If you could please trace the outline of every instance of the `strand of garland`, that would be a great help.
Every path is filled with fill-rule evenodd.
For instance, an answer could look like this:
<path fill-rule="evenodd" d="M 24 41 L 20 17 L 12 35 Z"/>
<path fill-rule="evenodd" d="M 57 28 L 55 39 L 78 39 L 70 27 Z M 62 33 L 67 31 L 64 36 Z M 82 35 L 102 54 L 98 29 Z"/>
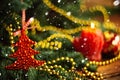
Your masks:
<path fill-rule="evenodd" d="M 99 22 L 94 20 L 83 20 L 75 17 L 71 15 L 67 15 L 67 12 L 62 9 L 61 9 L 57 7 L 48 0 L 43 0 L 43 1 L 48 7 L 57 12 L 64 16 L 68 19 L 74 22 L 75 23 L 86 25 L 90 26 L 92 22 L 93 24 L 94 22 L 95 27 L 99 27 L 98 28 L 101 26 Z M 103 13 L 104 19 L 104 24 L 103 25 L 105 29 L 112 30 L 118 33 L 120 33 L 120 28 L 116 27 L 116 25 L 114 23 L 110 22 L 109 21 L 109 17 L 105 8 L 100 6 L 96 6 L 94 7 L 93 7 L 89 9 L 91 12 L 95 11 L 99 11 Z"/>
<path fill-rule="evenodd" d="M 13 45 L 14 41 L 13 31 L 12 26 L 12 24 L 10 24 L 6 29 L 8 32 L 10 36 L 9 38 L 10 40 L 10 44 Z M 11 47 L 11 51 L 14 52 L 14 49 L 12 45 Z"/>
<path fill-rule="evenodd" d="M 74 34 L 81 31 L 86 28 L 88 28 L 86 26 L 82 26 L 81 28 L 81 26 L 73 29 L 64 29 L 58 28 L 54 26 L 43 26 L 45 27 L 40 26 L 40 21 L 36 20 L 38 19 L 33 19 L 35 20 L 31 23 L 32 28 L 30 29 L 32 29 L 32 33 L 35 34 L 36 32 L 35 28 L 36 29 L 38 30 L 36 31 L 43 31 L 41 32 L 45 31 L 49 31 L 49 30 L 61 33 L 68 34 Z"/>
<path fill-rule="evenodd" d="M 74 72 L 75 70 L 75 66 L 76 64 L 73 58 L 66 57 L 62 57 L 60 58 L 55 59 L 57 60 L 48 61 L 42 66 L 36 68 L 36 69 L 41 70 L 43 70 L 49 72 L 51 74 L 57 75 L 60 79 L 61 80 L 65 80 L 67 79 L 63 77 L 60 73 L 60 72 L 55 70 L 55 68 L 58 68 L 65 72 L 67 74 L 69 72 Z M 72 65 L 70 70 L 67 70 L 60 65 L 55 64 L 56 63 L 60 61 L 64 61 L 71 62 Z M 79 80 L 79 76 L 78 78 L 75 74 L 74 77 L 74 79 L 77 80 Z M 55 65 L 53 65 L 54 63 Z M 77 74 L 78 74 L 78 73 L 77 72 Z"/>
<path fill-rule="evenodd" d="M 43 0 L 43 1 L 48 7 L 57 12 L 64 16 L 75 23 L 86 25 L 89 25 L 89 27 L 91 23 L 94 23 L 96 27 L 100 26 L 100 23 L 98 21 L 92 20 L 87 21 L 89 20 L 83 20 L 75 17 L 71 15 L 68 15 L 67 12 L 62 9 L 59 8 L 55 6 L 55 5 L 50 2 L 50 0 Z"/>
<path fill-rule="evenodd" d="M 51 35 L 51 36 L 44 40 L 37 42 L 37 45 L 36 43 L 35 48 L 41 47 L 42 48 L 48 48 L 56 50 L 60 49 L 62 46 L 62 42 L 56 41 L 49 42 L 53 39 L 56 38 L 65 38 L 72 42 L 73 42 L 73 37 L 69 35 L 65 34 L 57 33 L 54 34 Z"/>
<path fill-rule="evenodd" d="M 97 80 L 95 79 L 99 80 L 103 80 L 104 79 L 102 75 L 103 74 L 101 74 L 97 72 L 95 73 L 88 71 L 88 68 L 89 66 L 94 64 L 95 65 L 100 66 L 104 66 L 112 63 L 118 60 L 119 58 L 120 60 L 120 52 L 119 55 L 109 60 L 99 62 L 93 61 L 91 61 L 88 63 L 86 65 L 83 69 L 83 72 L 85 72 L 86 76 L 90 76 L 94 79 Z"/>

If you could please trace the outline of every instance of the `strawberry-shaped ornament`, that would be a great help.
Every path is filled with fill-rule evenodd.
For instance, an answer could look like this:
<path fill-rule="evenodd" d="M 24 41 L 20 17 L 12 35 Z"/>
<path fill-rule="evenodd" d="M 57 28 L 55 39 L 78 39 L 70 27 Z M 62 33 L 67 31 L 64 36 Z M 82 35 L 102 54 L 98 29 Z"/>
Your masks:
<path fill-rule="evenodd" d="M 83 30 L 82 31 L 80 36 L 75 38 L 73 42 L 73 45 L 76 51 L 80 52 L 86 57 L 90 60 L 93 61 L 100 61 L 101 59 L 101 53 L 103 46 L 104 42 L 104 38 L 101 30 L 94 28 L 87 28 Z"/>

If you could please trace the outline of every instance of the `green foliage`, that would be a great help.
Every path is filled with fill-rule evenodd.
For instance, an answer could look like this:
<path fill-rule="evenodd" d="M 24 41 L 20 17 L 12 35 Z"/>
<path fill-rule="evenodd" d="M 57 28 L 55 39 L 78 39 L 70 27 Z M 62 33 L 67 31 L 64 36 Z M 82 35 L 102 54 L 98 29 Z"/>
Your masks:
<path fill-rule="evenodd" d="M 26 15 L 27 21 L 30 17 L 34 17 L 40 21 L 41 26 L 51 25 L 54 26 L 64 29 L 69 29 L 74 28 L 80 26 L 80 24 L 77 24 L 69 20 L 60 14 L 52 10 L 44 4 L 42 0 L 22 0 L 25 2 L 21 2 L 20 0 L 0 0 L 0 80 L 59 80 L 59 78 L 58 76 L 49 74 L 49 72 L 42 70 L 36 70 L 35 68 L 31 68 L 27 71 L 19 70 L 9 70 L 5 69 L 5 66 L 14 62 L 15 60 L 14 58 L 10 58 L 8 54 L 12 54 L 10 44 L 9 34 L 7 30 L 6 29 L 11 23 L 12 25 L 13 31 L 17 31 L 19 25 L 21 28 L 21 11 L 23 8 L 26 9 Z M 76 63 L 75 67 L 77 71 L 78 70 L 80 70 L 89 62 L 86 58 L 85 59 L 81 53 L 75 51 L 73 47 L 71 42 L 69 40 L 61 38 L 56 38 L 58 39 L 53 39 L 53 41 L 58 40 L 56 41 L 61 41 L 63 44 L 62 48 L 58 50 L 54 50 L 37 48 L 36 50 L 40 51 L 40 54 L 39 54 L 34 57 L 39 60 L 51 61 L 61 57 L 66 57 L 73 58 Z M 53 4 L 54 4 L 58 7 L 66 11 L 71 13 L 74 16 L 81 19 L 91 20 L 94 17 L 101 15 L 99 12 L 92 13 L 88 11 L 87 11 L 83 13 L 81 12 L 80 7 L 81 0 L 61 0 L 61 2 L 58 2 L 58 0 L 51 0 Z M 31 30 L 29 30 L 28 36 L 33 40 L 37 42 L 45 39 L 50 36 L 50 35 L 56 33 L 53 31 L 49 31 L 41 32 L 37 31 L 37 32 L 35 35 L 31 34 Z M 67 79 L 65 80 L 73 80 L 74 76 L 74 74 L 82 80 L 88 80 L 85 78 L 81 77 L 81 76 L 71 72 L 64 73 L 66 72 L 58 68 L 55 69 L 55 70 L 60 72 L 60 76 L 61 75 Z M 60 65 L 67 70 L 71 68 L 71 62 L 64 61 L 60 61 L 54 64 Z M 116 8 L 106 8 L 111 11 L 111 15 L 116 13 L 119 14 L 120 12 L 120 8 L 118 7 Z M 88 68 L 88 70 L 95 72 L 97 67 L 96 65 L 90 65 Z M 101 23 L 101 27 L 103 28 L 103 26 Z M 77 35 L 79 34 L 75 34 L 73 35 Z M 19 22 L 20 24 L 17 23 Z"/>

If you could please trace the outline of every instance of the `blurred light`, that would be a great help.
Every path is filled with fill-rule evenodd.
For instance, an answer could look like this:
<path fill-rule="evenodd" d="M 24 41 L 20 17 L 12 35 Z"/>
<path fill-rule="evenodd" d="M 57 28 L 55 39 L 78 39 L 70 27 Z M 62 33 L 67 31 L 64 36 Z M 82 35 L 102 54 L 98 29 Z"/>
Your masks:
<path fill-rule="evenodd" d="M 114 45 L 118 45 L 118 44 L 120 40 L 120 36 L 116 36 L 115 38 L 116 39 L 112 41 L 113 46 Z"/>
<path fill-rule="evenodd" d="M 91 28 L 95 28 L 95 24 L 93 23 L 91 23 Z"/>
<path fill-rule="evenodd" d="M 114 6 L 118 6 L 120 4 L 120 0 L 115 0 L 113 3 Z"/>

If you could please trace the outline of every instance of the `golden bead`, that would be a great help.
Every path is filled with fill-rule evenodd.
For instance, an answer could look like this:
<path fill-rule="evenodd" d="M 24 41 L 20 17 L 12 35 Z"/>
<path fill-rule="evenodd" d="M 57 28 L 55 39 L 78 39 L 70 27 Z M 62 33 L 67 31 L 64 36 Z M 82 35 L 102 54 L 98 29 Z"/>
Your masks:
<path fill-rule="evenodd" d="M 39 70 L 44 70 L 41 68 L 39 68 Z"/>
<path fill-rule="evenodd" d="M 109 64 L 109 61 L 107 59 L 106 64 Z"/>
<path fill-rule="evenodd" d="M 65 58 L 63 57 L 61 57 L 61 60 L 65 60 Z"/>
<path fill-rule="evenodd" d="M 88 63 L 86 64 L 87 68 L 90 64 Z"/>
<path fill-rule="evenodd" d="M 53 46 L 50 46 L 50 49 L 53 49 Z"/>
<path fill-rule="evenodd" d="M 59 72 L 57 72 L 56 75 L 59 75 Z"/>
<path fill-rule="evenodd" d="M 13 52 L 15 52 L 15 50 L 13 49 L 10 50 Z"/>
<path fill-rule="evenodd" d="M 19 29 L 22 27 L 18 26 L 18 30 Z"/>
<path fill-rule="evenodd" d="M 103 80 L 105 78 L 101 76 L 100 79 Z"/>
<path fill-rule="evenodd" d="M 43 69 L 46 71 L 47 71 L 47 69 Z"/>
<path fill-rule="evenodd" d="M 71 68 L 72 70 L 76 68 L 74 67 Z"/>
<path fill-rule="evenodd" d="M 12 24 L 10 24 L 10 27 L 12 27 Z"/>
<path fill-rule="evenodd" d="M 60 79 L 64 78 L 61 76 L 60 76 L 59 75 Z"/>
<path fill-rule="evenodd" d="M 102 63 L 103 66 L 107 64 L 106 63 L 104 60 Z"/>
<path fill-rule="evenodd" d="M 49 61 L 46 63 L 51 64 L 51 62 Z"/>
<path fill-rule="evenodd" d="M 94 76 L 94 73 L 92 71 L 90 75 L 93 76 Z"/>
<path fill-rule="evenodd" d="M 69 57 L 66 57 L 66 60 L 69 60 Z"/>
<path fill-rule="evenodd" d="M 97 80 L 101 80 L 101 78 L 97 78 Z"/>
<path fill-rule="evenodd" d="M 66 69 L 62 68 L 63 71 Z"/>
<path fill-rule="evenodd" d="M 76 63 L 74 62 L 72 62 L 73 67 Z"/>
<path fill-rule="evenodd" d="M 88 76 L 92 73 L 90 72 L 88 72 L 87 75 Z"/>
<path fill-rule="evenodd" d="M 59 64 L 59 68 L 62 68 L 61 64 L 60 66 Z"/>
<path fill-rule="evenodd" d="M 20 24 L 18 21 L 17 24 Z"/>
<path fill-rule="evenodd" d="M 84 67 L 84 70 L 87 70 L 87 67 Z"/>
<path fill-rule="evenodd" d="M 58 44 L 58 48 L 61 48 L 62 47 L 62 43 L 61 42 Z"/>
<path fill-rule="evenodd" d="M 53 46 L 54 44 L 54 42 L 52 42 L 49 44 Z"/>
<path fill-rule="evenodd" d="M 93 62 L 91 61 L 88 63 L 93 64 Z"/>
<path fill-rule="evenodd" d="M 49 48 L 50 44 L 51 43 L 46 43 L 46 48 Z"/>
<path fill-rule="evenodd" d="M 59 48 L 58 47 L 54 47 L 54 50 L 58 50 Z"/>
<path fill-rule="evenodd" d="M 77 77 L 75 77 L 75 80 L 79 80 L 79 78 Z"/>
<path fill-rule="evenodd" d="M 99 62 L 99 66 L 103 65 L 102 64 L 102 62 Z"/>
<path fill-rule="evenodd" d="M 42 43 L 41 46 L 41 48 L 45 48 L 45 43 Z"/>
<path fill-rule="evenodd" d="M 54 73 L 50 72 L 48 73 L 52 74 Z"/>
<path fill-rule="evenodd" d="M 15 42 L 13 40 L 9 42 L 12 44 Z"/>
<path fill-rule="evenodd" d="M 98 76 L 100 75 L 98 72 L 94 73 Z"/>
<path fill-rule="evenodd" d="M 99 62 L 96 62 L 96 65 L 99 65 Z"/>
<path fill-rule="evenodd" d="M 112 63 L 113 61 L 114 60 L 110 59 L 109 62 Z"/>
<path fill-rule="evenodd" d="M 49 72 L 52 70 L 48 69 L 46 70 Z"/>
<path fill-rule="evenodd" d="M 72 63 L 74 61 L 72 57 L 70 60 Z"/>
<path fill-rule="evenodd" d="M 11 31 L 10 33 L 11 37 L 13 34 Z"/>
<path fill-rule="evenodd" d="M 118 60 L 118 57 L 115 57 L 115 61 Z"/>
<path fill-rule="evenodd" d="M 9 28 L 9 31 L 12 32 L 14 30 L 11 28 Z"/>
<path fill-rule="evenodd" d="M 11 41 L 13 38 L 13 36 L 10 36 Z"/>
<path fill-rule="evenodd" d="M 92 77 L 96 80 L 96 76 L 94 76 Z"/>
<path fill-rule="evenodd" d="M 115 60 L 115 58 L 113 58 L 112 61 L 113 63 Z"/>
<path fill-rule="evenodd" d="M 65 71 L 66 74 L 68 71 Z"/>
<path fill-rule="evenodd" d="M 85 70 L 85 73 L 88 73 L 88 70 Z"/>
<path fill-rule="evenodd" d="M 48 68 L 48 66 L 46 65 L 43 67 Z"/>
<path fill-rule="evenodd" d="M 51 69 L 53 69 L 53 66 L 50 66 Z"/>
<path fill-rule="evenodd" d="M 52 63 L 56 63 L 55 59 L 54 61 L 53 59 Z"/>
<path fill-rule="evenodd" d="M 85 75 L 87 74 L 82 74 L 83 77 L 87 76 Z"/>
<path fill-rule="evenodd" d="M 43 66 L 47 64 L 45 61 L 44 65 L 41 66 Z"/>
<path fill-rule="evenodd" d="M 59 66 L 55 65 L 53 66 L 56 68 Z"/>
<path fill-rule="evenodd" d="M 60 61 L 60 58 L 55 59 L 58 61 Z"/>
<path fill-rule="evenodd" d="M 93 60 L 93 64 L 96 64 L 95 60 L 94 62 Z"/>

